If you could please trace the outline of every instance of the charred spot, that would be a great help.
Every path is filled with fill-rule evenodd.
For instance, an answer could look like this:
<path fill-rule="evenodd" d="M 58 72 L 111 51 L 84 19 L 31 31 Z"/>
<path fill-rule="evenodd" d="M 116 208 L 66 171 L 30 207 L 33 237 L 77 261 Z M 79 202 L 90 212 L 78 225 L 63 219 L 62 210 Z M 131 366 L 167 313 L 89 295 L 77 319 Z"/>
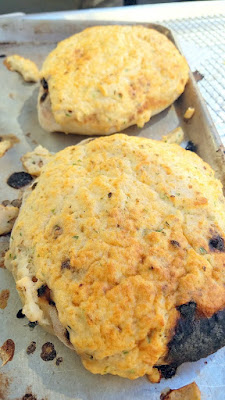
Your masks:
<path fill-rule="evenodd" d="M 36 396 L 31 393 L 26 393 L 22 398 L 22 400 L 37 400 Z"/>
<path fill-rule="evenodd" d="M 41 287 L 37 289 L 37 294 L 39 298 L 43 298 L 45 300 L 50 304 L 48 305 L 55 305 L 55 302 L 51 300 L 51 291 L 47 285 L 42 285 Z"/>
<path fill-rule="evenodd" d="M 185 148 L 186 150 L 191 151 L 196 153 L 197 151 L 197 145 L 195 145 L 192 141 L 188 141 L 188 142 Z"/>
<path fill-rule="evenodd" d="M 3 202 L 2 200 L 2 205 L 6 207 L 7 206 L 11 204 L 12 203 L 8 200 L 4 200 Z"/>
<path fill-rule="evenodd" d="M 204 77 L 203 73 L 202 75 L 198 70 L 195 70 L 193 73 L 193 75 L 196 81 L 197 82 L 201 81 Z"/>
<path fill-rule="evenodd" d="M 36 188 L 37 184 L 37 182 L 33 183 L 33 185 L 31 187 L 32 191 L 33 190 Z"/>
<path fill-rule="evenodd" d="M 22 309 L 21 309 L 17 312 L 16 317 L 19 319 L 25 318 L 25 314 L 22 313 Z"/>
<path fill-rule="evenodd" d="M 41 84 L 44 90 L 48 90 L 48 84 L 46 80 L 44 79 L 46 78 L 42 78 L 41 80 Z"/>
<path fill-rule="evenodd" d="M 145 262 L 146 258 L 147 257 L 143 254 L 142 253 L 140 260 L 142 264 Z"/>
<path fill-rule="evenodd" d="M 29 174 L 23 171 L 19 172 L 16 172 L 11 175 L 10 176 L 7 181 L 7 184 L 11 187 L 15 189 L 18 189 L 27 185 L 33 180 L 33 177 Z"/>
<path fill-rule="evenodd" d="M 213 251 L 217 251 L 224 252 L 225 250 L 224 244 L 224 240 L 221 236 L 217 235 L 218 236 L 215 236 L 209 240 L 209 248 Z"/>
<path fill-rule="evenodd" d="M 63 230 L 59 225 L 55 225 L 53 229 L 53 235 L 54 239 L 55 239 L 63 233 Z"/>
<path fill-rule="evenodd" d="M 48 91 L 44 92 L 40 98 L 40 103 L 44 102 L 47 96 L 48 96 L 48 92 L 46 92 Z"/>
<path fill-rule="evenodd" d="M 160 372 L 162 377 L 166 379 L 170 379 L 171 378 L 176 374 L 177 366 L 175 363 L 173 363 L 169 365 L 164 365 L 156 366 L 156 367 Z"/>
<path fill-rule="evenodd" d="M 11 205 L 15 207 L 20 208 L 22 203 L 22 199 L 14 199 L 11 203 Z"/>
<path fill-rule="evenodd" d="M 83 283 L 79 284 L 79 287 L 82 287 L 83 285 Z"/>
<path fill-rule="evenodd" d="M 189 319 L 193 318 L 196 310 L 196 303 L 192 301 L 189 301 L 191 302 L 182 305 L 176 308 L 178 309 L 180 313 L 183 318 Z"/>
<path fill-rule="evenodd" d="M 90 359 L 92 360 L 93 359 L 93 355 L 90 355 Z"/>
<path fill-rule="evenodd" d="M 36 283 L 38 280 L 34 275 L 32 278 L 32 282 Z"/>
<path fill-rule="evenodd" d="M 27 346 L 26 352 L 28 355 L 33 354 L 35 352 L 36 348 L 36 342 L 32 341 L 28 347 Z"/>
<path fill-rule="evenodd" d="M 42 351 L 40 355 L 43 361 L 49 361 L 53 360 L 56 356 L 56 352 L 54 346 L 51 342 L 46 342 L 42 347 Z"/>
<path fill-rule="evenodd" d="M 181 246 L 180 245 L 178 241 L 174 240 L 170 240 L 170 242 L 172 246 L 177 248 Z"/>
<path fill-rule="evenodd" d="M 47 289 L 47 285 L 42 285 L 41 287 L 37 289 L 37 293 L 38 297 L 43 297 L 45 294 Z"/>
<path fill-rule="evenodd" d="M 65 336 L 68 341 L 70 341 L 70 334 L 68 330 L 66 328 L 65 332 Z"/>
<path fill-rule="evenodd" d="M 29 321 L 28 326 L 32 329 L 33 329 L 38 325 L 38 321 L 34 321 L 34 322 Z"/>
<path fill-rule="evenodd" d="M 168 346 L 168 354 L 165 361 L 169 363 L 174 363 L 179 366 L 181 364 L 185 362 L 192 362 L 208 356 L 224 346 L 225 346 L 225 309 L 218 312 L 209 318 L 198 315 L 198 313 L 193 313 L 193 310 L 196 306 L 194 302 L 188 303 L 192 313 L 191 317 L 187 309 L 181 308 L 185 305 L 179 307 L 183 313 L 183 315 L 187 315 L 189 317 L 181 317 L 177 322 L 174 335 Z"/>
<path fill-rule="evenodd" d="M 71 259 L 68 259 L 66 260 L 61 263 L 61 270 L 67 269 L 71 269 L 70 260 Z"/>
<path fill-rule="evenodd" d="M 112 196 L 112 192 L 109 192 L 108 194 L 108 198 L 111 198 Z"/>
<path fill-rule="evenodd" d="M 63 362 L 63 358 L 62 357 L 58 357 L 56 360 L 56 366 L 58 366 Z"/>

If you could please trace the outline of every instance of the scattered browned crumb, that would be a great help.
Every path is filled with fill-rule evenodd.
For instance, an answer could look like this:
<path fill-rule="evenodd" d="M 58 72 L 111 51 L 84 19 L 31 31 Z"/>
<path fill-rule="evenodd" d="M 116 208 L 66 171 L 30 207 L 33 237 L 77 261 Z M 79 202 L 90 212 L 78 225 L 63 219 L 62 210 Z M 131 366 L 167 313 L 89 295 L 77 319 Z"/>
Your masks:
<path fill-rule="evenodd" d="M 201 81 L 204 77 L 204 75 L 202 74 L 197 70 L 193 72 L 193 75 L 196 81 L 197 82 Z"/>
<path fill-rule="evenodd" d="M 188 120 L 192 118 L 195 112 L 195 108 L 193 107 L 188 107 L 186 111 L 185 110 L 184 119 L 187 120 Z"/>
<path fill-rule="evenodd" d="M 0 399 L 6 399 L 8 398 L 9 388 L 11 381 L 9 377 L 4 373 L 0 373 Z"/>
<path fill-rule="evenodd" d="M 15 97 L 14 93 L 9 93 L 9 97 L 12 99 L 14 99 L 14 95 Z"/>
<path fill-rule="evenodd" d="M 19 399 L 14 399 L 17 400 L 38 400 L 38 397 L 37 399 L 36 395 L 33 394 L 32 391 L 31 387 L 28 387 L 26 391 L 27 392 L 23 397 Z M 42 400 L 47 400 L 46 396 L 45 398 L 39 399 Z"/>
<path fill-rule="evenodd" d="M 28 173 L 34 176 L 39 176 L 41 172 L 42 167 L 49 162 L 52 157 L 52 154 L 45 148 L 40 145 L 39 145 L 31 152 L 26 153 L 21 159 L 22 163 L 24 167 Z"/>
<path fill-rule="evenodd" d="M 177 127 L 166 135 L 162 136 L 162 141 L 168 143 L 174 143 L 179 144 L 183 141 L 184 137 L 184 132 L 182 128 L 181 127 Z"/>
<path fill-rule="evenodd" d="M 14 400 L 38 400 L 38 399 L 35 394 L 32 393 L 32 387 L 30 386 L 28 386 L 26 390 L 26 394 L 21 398 L 17 399 Z M 47 398 L 43 399 L 43 398 L 40 400 L 47 400 Z"/>
<path fill-rule="evenodd" d="M 0 258 L 0 268 L 5 269 L 4 259 L 5 255 L 5 254 L 7 250 L 3 252 L 2 251 Z"/>
<path fill-rule="evenodd" d="M 58 357 L 56 360 L 56 366 L 58 366 L 63 362 L 63 358 L 62 357 Z"/>
<path fill-rule="evenodd" d="M 31 393 L 26 393 L 22 398 L 21 400 L 37 400 L 36 396 Z"/>
<path fill-rule="evenodd" d="M 49 361 L 53 360 L 56 356 L 56 352 L 53 344 L 49 342 L 46 342 L 42 347 L 42 351 L 40 355 L 43 361 Z"/>
<path fill-rule="evenodd" d="M 8 135 L 0 135 L 0 157 L 2 157 L 14 144 L 19 142 L 19 140 L 16 136 L 11 134 L 6 134 Z"/>
<path fill-rule="evenodd" d="M 27 346 L 26 352 L 28 355 L 33 354 L 35 352 L 36 348 L 36 342 L 32 341 L 28 347 Z"/>
<path fill-rule="evenodd" d="M 3 63 L 7 68 L 7 69 L 11 71 L 15 71 L 21 74 L 24 80 L 28 82 L 37 82 L 39 79 L 39 71 L 35 63 L 29 59 L 27 59 L 21 56 L 17 55 L 11 55 L 6 58 Z"/>
<path fill-rule="evenodd" d="M 10 235 L 8 234 L 9 235 L 0 236 L 0 268 L 5 268 L 4 261 L 4 259 L 6 251 L 8 251 L 9 247 Z"/>
<path fill-rule="evenodd" d="M 13 340 L 9 339 L 7 340 L 6 340 L 0 349 L 0 357 L 2 361 L 2 366 L 6 365 L 7 363 L 13 359 L 15 348 L 15 344 Z"/>
<path fill-rule="evenodd" d="M 0 235 L 4 235 L 10 232 L 11 232 L 13 226 L 16 218 L 17 218 L 19 210 L 19 208 L 11 205 L 3 206 L 5 205 L 0 204 Z"/>
<path fill-rule="evenodd" d="M 161 394 L 160 399 L 161 400 L 201 400 L 201 393 L 196 383 L 194 382 L 190 384 L 180 388 L 181 389 L 168 390 L 170 391 L 166 393 L 168 394 Z"/>
<path fill-rule="evenodd" d="M 5 309 L 7 306 L 8 300 L 10 295 L 10 291 L 7 289 L 3 290 L 0 293 L 0 309 Z"/>
<path fill-rule="evenodd" d="M 11 142 L 8 140 L 2 140 L 0 143 L 0 158 L 12 147 Z"/>

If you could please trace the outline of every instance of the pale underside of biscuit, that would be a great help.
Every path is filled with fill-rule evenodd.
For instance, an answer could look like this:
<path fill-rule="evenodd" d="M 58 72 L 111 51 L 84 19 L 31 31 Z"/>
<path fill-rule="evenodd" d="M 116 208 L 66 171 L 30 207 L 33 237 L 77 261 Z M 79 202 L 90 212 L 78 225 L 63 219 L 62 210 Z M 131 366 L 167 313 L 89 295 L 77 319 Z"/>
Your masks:
<path fill-rule="evenodd" d="M 85 367 L 93 373 L 109 373 L 132 379 L 148 374 L 153 381 L 159 380 L 159 375 L 171 377 L 177 366 L 186 361 L 194 361 L 211 353 L 225 345 L 225 278 L 224 274 L 225 252 L 225 225 L 224 200 L 221 183 L 215 179 L 213 170 L 195 154 L 174 145 L 148 139 L 120 134 L 88 141 L 82 145 L 69 147 L 54 155 L 49 163 L 44 166 L 34 190 L 28 191 L 12 233 L 13 237 L 6 258 L 6 267 L 13 273 L 18 291 L 24 304 L 23 311 L 31 321 L 37 321 L 49 331 L 53 331 L 65 344 L 73 347 L 81 357 Z"/>
<path fill-rule="evenodd" d="M 49 54 L 44 63 L 40 73 L 43 84 L 40 89 L 38 100 L 38 115 L 41 126 L 47 131 L 61 131 L 65 133 L 77 133 L 95 135 L 99 134 L 106 135 L 119 131 L 136 124 L 141 128 L 154 115 L 162 111 L 174 102 L 184 90 L 188 77 L 188 67 L 187 62 L 168 38 L 157 31 L 140 26 L 100 26 L 89 28 L 59 43 L 56 49 Z"/>

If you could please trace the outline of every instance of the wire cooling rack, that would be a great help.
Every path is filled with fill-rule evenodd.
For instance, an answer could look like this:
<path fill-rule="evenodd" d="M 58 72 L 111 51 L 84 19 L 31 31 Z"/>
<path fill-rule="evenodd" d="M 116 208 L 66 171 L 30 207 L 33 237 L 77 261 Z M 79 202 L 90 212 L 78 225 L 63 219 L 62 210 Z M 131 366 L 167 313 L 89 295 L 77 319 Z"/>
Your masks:
<path fill-rule="evenodd" d="M 214 16 L 182 19 L 168 20 L 162 23 L 174 32 L 192 71 L 198 70 L 204 77 L 198 84 L 202 95 L 206 102 L 210 113 L 218 132 L 225 146 L 225 15 L 216 15 Z"/>

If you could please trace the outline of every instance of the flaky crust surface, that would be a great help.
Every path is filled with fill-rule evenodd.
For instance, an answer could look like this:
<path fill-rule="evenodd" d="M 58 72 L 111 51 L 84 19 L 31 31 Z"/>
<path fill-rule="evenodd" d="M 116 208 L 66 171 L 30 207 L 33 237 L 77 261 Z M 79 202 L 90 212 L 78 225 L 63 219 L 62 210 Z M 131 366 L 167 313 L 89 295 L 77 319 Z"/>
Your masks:
<path fill-rule="evenodd" d="M 24 304 L 23 311 L 31 321 L 37 321 L 47 327 L 50 323 L 41 305 L 41 299 L 37 291 L 45 284 L 50 290 L 52 300 L 55 304 L 61 324 L 68 330 L 71 343 L 80 356 L 85 367 L 94 373 L 110 373 L 133 379 L 148 373 L 154 379 L 154 365 L 164 364 L 168 350 L 167 346 L 174 334 L 174 329 L 180 314 L 177 307 L 189 302 L 195 302 L 199 316 L 209 317 L 225 306 L 224 241 L 225 223 L 224 200 L 221 183 L 215 179 L 213 170 L 195 154 L 178 146 L 143 138 L 117 134 L 112 136 L 99 138 L 81 145 L 69 147 L 56 154 L 43 169 L 35 189 L 29 193 L 24 201 L 12 233 L 13 239 L 6 257 L 6 266 L 13 272 L 18 290 Z"/>
<path fill-rule="evenodd" d="M 89 28 L 59 43 L 56 49 L 49 54 L 44 63 L 40 75 L 48 82 L 49 98 L 46 103 L 41 101 L 43 91 L 41 87 L 38 104 L 39 120 L 44 129 L 51 131 L 60 130 L 66 133 L 99 134 L 108 134 L 119 131 L 135 124 L 142 127 L 150 118 L 172 104 L 183 91 L 188 78 L 188 66 L 186 61 L 173 44 L 166 36 L 154 30 L 139 26 L 115 26 L 100 26 Z"/>

